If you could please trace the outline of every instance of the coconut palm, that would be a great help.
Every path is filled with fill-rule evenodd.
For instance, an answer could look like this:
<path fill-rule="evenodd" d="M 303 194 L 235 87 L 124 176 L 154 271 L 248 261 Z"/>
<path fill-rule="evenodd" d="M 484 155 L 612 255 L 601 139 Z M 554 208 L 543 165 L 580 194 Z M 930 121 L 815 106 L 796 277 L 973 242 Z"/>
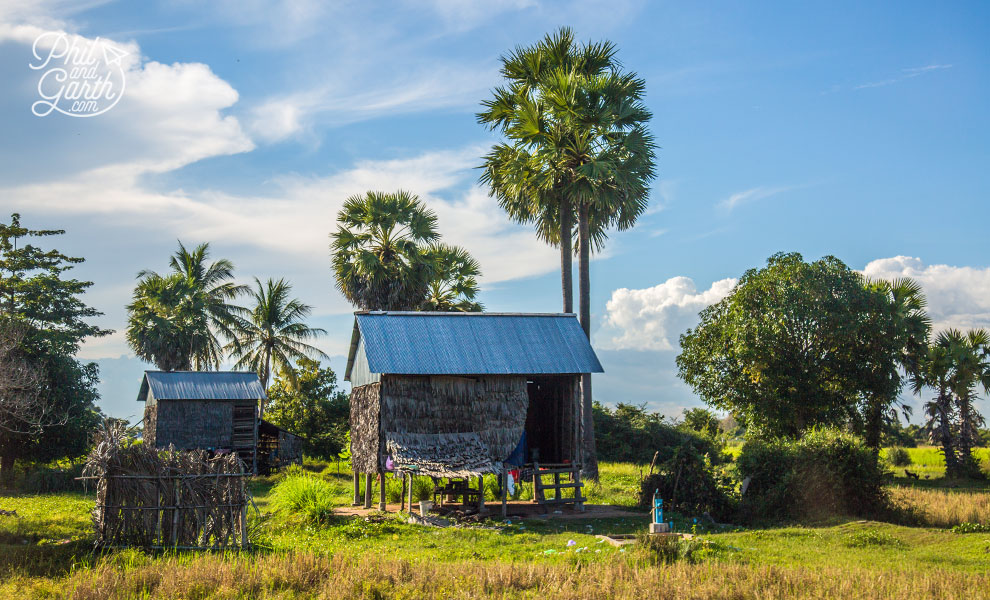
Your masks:
<path fill-rule="evenodd" d="M 411 310 L 418 307 L 426 295 L 432 269 L 423 254 L 423 246 L 438 239 L 436 215 L 413 195 L 404 191 L 388 193 L 370 191 L 362 195 L 355 195 L 346 200 L 337 217 L 338 229 L 332 235 L 332 262 L 336 286 L 352 304 L 363 310 Z"/>
<path fill-rule="evenodd" d="M 199 370 L 218 368 L 223 358 L 223 341 L 229 341 L 235 338 L 234 328 L 238 317 L 244 317 L 244 309 L 230 302 L 246 291 L 248 287 L 234 283 L 234 264 L 225 258 L 210 262 L 209 243 L 198 244 L 191 252 L 179 240 L 179 248 L 170 259 L 171 274 L 163 276 L 149 270 L 142 271 L 138 276 L 145 285 L 139 283 L 138 291 L 161 294 L 155 304 L 166 314 L 176 315 L 181 311 L 199 310 L 194 322 L 203 329 L 192 336 L 198 341 L 195 350 L 191 349 L 187 368 Z M 144 310 L 150 307 L 151 303 L 143 303 Z M 170 306 L 165 305 L 165 301 L 175 302 Z M 193 320 L 186 320 L 186 325 L 192 324 Z M 181 289 L 184 296 L 178 295 Z M 180 278 L 185 283 L 179 284 Z"/>
<path fill-rule="evenodd" d="M 486 157 L 481 178 L 511 217 L 521 222 L 536 222 L 539 237 L 560 247 L 564 311 L 572 312 L 571 265 L 572 224 L 576 213 L 579 265 L 579 321 L 590 339 L 590 254 L 593 246 L 600 246 L 609 227 L 630 228 L 648 206 L 648 185 L 655 176 L 655 144 L 645 126 L 651 116 L 642 101 L 645 83 L 633 74 L 620 72 L 614 45 L 608 42 L 578 46 L 570 29 L 563 28 L 530 48 L 519 48 L 502 58 L 502 73 L 508 84 L 495 90 L 493 99 L 483 102 L 485 110 L 477 115 L 479 122 L 503 133 L 511 142 L 497 144 Z M 586 465 L 590 478 L 597 478 L 597 463 L 595 459 L 590 376 L 582 382 Z"/>
<path fill-rule="evenodd" d="M 248 318 L 238 319 L 237 336 L 228 346 L 233 358 L 237 359 L 234 369 L 251 369 L 258 373 L 263 386 L 266 390 L 274 368 L 285 374 L 291 383 L 295 384 L 295 372 L 291 365 L 298 359 L 308 357 L 328 358 L 323 351 L 304 342 L 327 333 L 324 329 L 308 327 L 302 320 L 312 312 L 312 307 L 290 296 L 292 286 L 283 279 L 276 280 L 268 279 L 264 284 L 255 277 L 255 287 L 248 292 L 253 304 L 249 309 Z"/>
<path fill-rule="evenodd" d="M 865 282 L 875 302 L 872 312 L 875 324 L 871 328 L 872 336 L 868 343 L 882 345 L 881 351 L 870 354 L 883 358 L 868 367 L 871 392 L 867 393 L 865 409 L 865 436 L 867 444 L 878 454 L 881 442 L 881 433 L 885 422 L 896 421 L 898 407 L 907 414 L 910 407 L 897 400 L 903 387 L 904 376 L 911 377 L 917 373 L 923 356 L 927 350 L 930 324 L 926 309 L 927 304 L 921 285 L 912 280 L 904 278 L 891 281 L 879 280 Z"/>
<path fill-rule="evenodd" d="M 480 275 L 480 267 L 476 260 L 463 248 L 435 242 L 426 249 L 425 256 L 432 266 L 432 276 L 429 281 L 426 298 L 421 307 L 424 310 L 451 312 L 480 312 L 484 307 L 474 300 L 479 290 L 477 280 Z"/>

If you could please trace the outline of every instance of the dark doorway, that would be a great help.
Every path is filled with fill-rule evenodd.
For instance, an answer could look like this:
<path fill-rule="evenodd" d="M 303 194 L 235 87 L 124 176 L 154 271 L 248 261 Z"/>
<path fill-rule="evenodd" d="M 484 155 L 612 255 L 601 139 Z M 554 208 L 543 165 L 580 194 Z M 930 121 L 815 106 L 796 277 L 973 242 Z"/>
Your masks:
<path fill-rule="evenodd" d="M 541 376 L 530 378 L 527 383 L 529 402 L 526 424 L 526 434 L 529 453 L 526 460 L 544 463 L 561 463 L 570 462 L 574 436 L 573 425 L 574 400 L 572 390 L 574 376 Z"/>

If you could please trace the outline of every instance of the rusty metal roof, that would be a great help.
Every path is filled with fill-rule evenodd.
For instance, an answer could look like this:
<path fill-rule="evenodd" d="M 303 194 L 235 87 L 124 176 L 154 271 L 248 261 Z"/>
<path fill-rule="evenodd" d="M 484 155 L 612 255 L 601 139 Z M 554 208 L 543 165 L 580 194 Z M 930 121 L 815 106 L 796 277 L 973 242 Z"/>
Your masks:
<path fill-rule="evenodd" d="M 602 367 L 575 316 L 570 314 L 395 312 L 358 312 L 345 377 L 349 381 L 360 337 L 370 371 L 374 373 L 395 374 L 477 375 L 486 374 L 572 374 L 603 372 Z"/>
<path fill-rule="evenodd" d="M 137 401 L 145 401 L 150 388 L 155 400 L 255 400 L 267 397 L 257 373 L 237 371 L 145 371 Z"/>

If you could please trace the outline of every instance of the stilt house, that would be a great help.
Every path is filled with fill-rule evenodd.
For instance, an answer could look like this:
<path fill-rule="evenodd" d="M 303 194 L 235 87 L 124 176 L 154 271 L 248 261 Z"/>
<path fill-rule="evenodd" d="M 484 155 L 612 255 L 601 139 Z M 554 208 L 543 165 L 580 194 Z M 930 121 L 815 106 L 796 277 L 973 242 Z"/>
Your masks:
<path fill-rule="evenodd" d="M 351 381 L 351 421 L 352 465 L 355 473 L 376 474 L 388 469 L 440 478 L 480 476 L 489 473 L 502 474 L 510 454 L 524 456 L 522 461 L 579 465 L 582 440 L 580 386 L 582 375 L 604 371 L 574 314 L 447 313 L 425 312 L 360 312 L 356 316 L 344 379 Z"/>
<path fill-rule="evenodd" d="M 256 373 L 228 371 L 145 371 L 137 401 L 145 401 L 144 442 L 158 448 L 173 447 L 178 450 L 196 449 L 237 453 L 251 472 L 266 472 L 291 463 L 302 463 L 302 439 L 260 418 L 259 403 L 267 396 Z"/>

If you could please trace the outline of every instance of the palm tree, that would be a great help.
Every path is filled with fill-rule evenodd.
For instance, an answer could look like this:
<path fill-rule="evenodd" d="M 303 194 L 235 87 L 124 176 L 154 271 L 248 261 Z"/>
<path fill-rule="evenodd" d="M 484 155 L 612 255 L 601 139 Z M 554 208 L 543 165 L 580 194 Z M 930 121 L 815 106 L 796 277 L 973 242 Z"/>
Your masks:
<path fill-rule="evenodd" d="M 865 435 L 867 444 L 878 456 L 881 443 L 881 434 L 884 424 L 897 419 L 897 407 L 907 414 L 910 408 L 897 401 L 905 380 L 901 373 L 910 377 L 916 375 L 923 355 L 927 351 L 930 323 L 926 310 L 927 303 L 921 285 L 912 280 L 904 278 L 891 281 L 882 280 L 865 282 L 876 302 L 873 312 L 875 322 L 869 344 L 882 344 L 882 350 L 872 355 L 878 354 L 884 358 L 876 364 L 869 366 L 872 391 L 867 394 L 865 410 Z"/>
<path fill-rule="evenodd" d="M 129 345 L 139 358 L 155 364 L 158 368 L 166 371 L 183 370 L 210 363 L 216 358 L 211 347 L 208 321 L 202 299 L 188 279 L 178 274 L 163 276 L 151 273 L 143 276 L 134 290 L 132 303 L 127 306 L 128 318 L 126 337 Z"/>
<path fill-rule="evenodd" d="M 438 240 L 439 236 L 436 230 L 437 218 L 416 196 L 404 191 L 388 193 L 370 191 L 365 194 L 352 196 L 346 200 L 337 217 L 338 229 L 332 235 L 332 262 L 337 287 L 351 303 L 363 310 L 413 310 L 423 302 L 432 273 L 429 261 L 423 256 L 423 245 Z"/>
<path fill-rule="evenodd" d="M 432 276 L 429 282 L 426 298 L 421 307 L 424 310 L 451 312 L 482 312 L 483 306 L 474 300 L 479 290 L 477 280 L 480 275 L 480 267 L 476 260 L 463 248 L 435 242 L 427 248 L 425 255 L 432 265 Z"/>
<path fill-rule="evenodd" d="M 919 368 L 912 378 L 914 393 L 919 393 L 926 387 L 936 390 L 936 396 L 925 403 L 926 426 L 931 442 L 941 446 L 948 478 L 959 476 L 959 462 L 956 448 L 954 427 L 955 413 L 951 388 L 952 360 L 947 347 L 943 344 L 936 343 L 929 346 L 920 363 Z"/>
<path fill-rule="evenodd" d="M 629 73 L 622 73 L 615 58 L 615 46 L 608 42 L 578 46 L 570 29 L 563 28 L 530 48 L 519 48 L 502 58 L 502 74 L 509 83 L 495 90 L 493 99 L 483 102 L 485 110 L 477 115 L 479 122 L 505 134 L 513 143 L 500 143 L 485 157 L 482 178 L 510 216 L 520 222 L 536 222 L 539 237 L 560 247 L 564 312 L 572 312 L 571 265 L 572 222 L 576 212 L 579 265 L 579 318 L 586 335 L 590 338 L 590 254 L 596 239 L 601 243 L 607 227 L 630 228 L 648 206 L 648 185 L 655 176 L 655 144 L 645 125 L 652 116 L 643 103 L 644 81 Z M 595 457 L 590 375 L 582 379 L 586 470 L 591 478 L 597 478 L 597 462 Z M 556 211 L 556 224 L 547 218 Z"/>
<path fill-rule="evenodd" d="M 952 374 L 950 378 L 950 386 L 955 399 L 957 411 L 957 448 L 960 465 L 966 475 L 975 475 L 980 473 L 978 465 L 972 454 L 972 448 L 978 444 L 980 427 L 984 424 L 984 418 L 972 407 L 977 388 L 981 387 L 985 393 L 990 391 L 990 334 L 984 329 L 971 330 L 965 334 L 955 329 L 949 329 L 941 334 L 935 343 L 945 349 L 952 362 Z"/>
<path fill-rule="evenodd" d="M 247 291 L 247 287 L 234 283 L 234 264 L 229 260 L 223 258 L 209 263 L 209 243 L 198 244 L 191 252 L 179 241 L 179 248 L 170 259 L 171 275 L 163 276 L 149 270 L 142 271 L 138 276 L 142 281 L 136 291 L 151 292 L 157 290 L 165 295 L 159 298 L 158 306 L 166 313 L 175 314 L 178 309 L 199 311 L 195 321 L 203 329 L 194 336 L 199 341 L 186 367 L 198 370 L 218 369 L 223 357 L 223 345 L 217 335 L 227 341 L 235 339 L 234 327 L 238 318 L 245 315 L 244 309 L 229 302 Z M 168 308 L 161 302 L 170 297 L 175 304 Z M 184 296 L 175 295 L 180 287 L 183 291 Z M 180 278 L 185 283 L 179 284 Z"/>
<path fill-rule="evenodd" d="M 289 381 L 295 384 L 295 372 L 291 365 L 297 360 L 306 357 L 317 357 L 328 358 L 323 352 L 304 342 L 326 333 L 324 329 L 308 327 L 302 320 L 311 313 L 312 307 L 290 297 L 291 285 L 283 279 L 276 280 L 268 279 L 264 285 L 255 277 L 255 288 L 249 291 L 253 304 L 246 319 L 238 319 L 237 336 L 228 346 L 233 358 L 237 358 L 235 369 L 249 368 L 257 372 L 266 390 L 274 368 L 286 374 Z"/>

